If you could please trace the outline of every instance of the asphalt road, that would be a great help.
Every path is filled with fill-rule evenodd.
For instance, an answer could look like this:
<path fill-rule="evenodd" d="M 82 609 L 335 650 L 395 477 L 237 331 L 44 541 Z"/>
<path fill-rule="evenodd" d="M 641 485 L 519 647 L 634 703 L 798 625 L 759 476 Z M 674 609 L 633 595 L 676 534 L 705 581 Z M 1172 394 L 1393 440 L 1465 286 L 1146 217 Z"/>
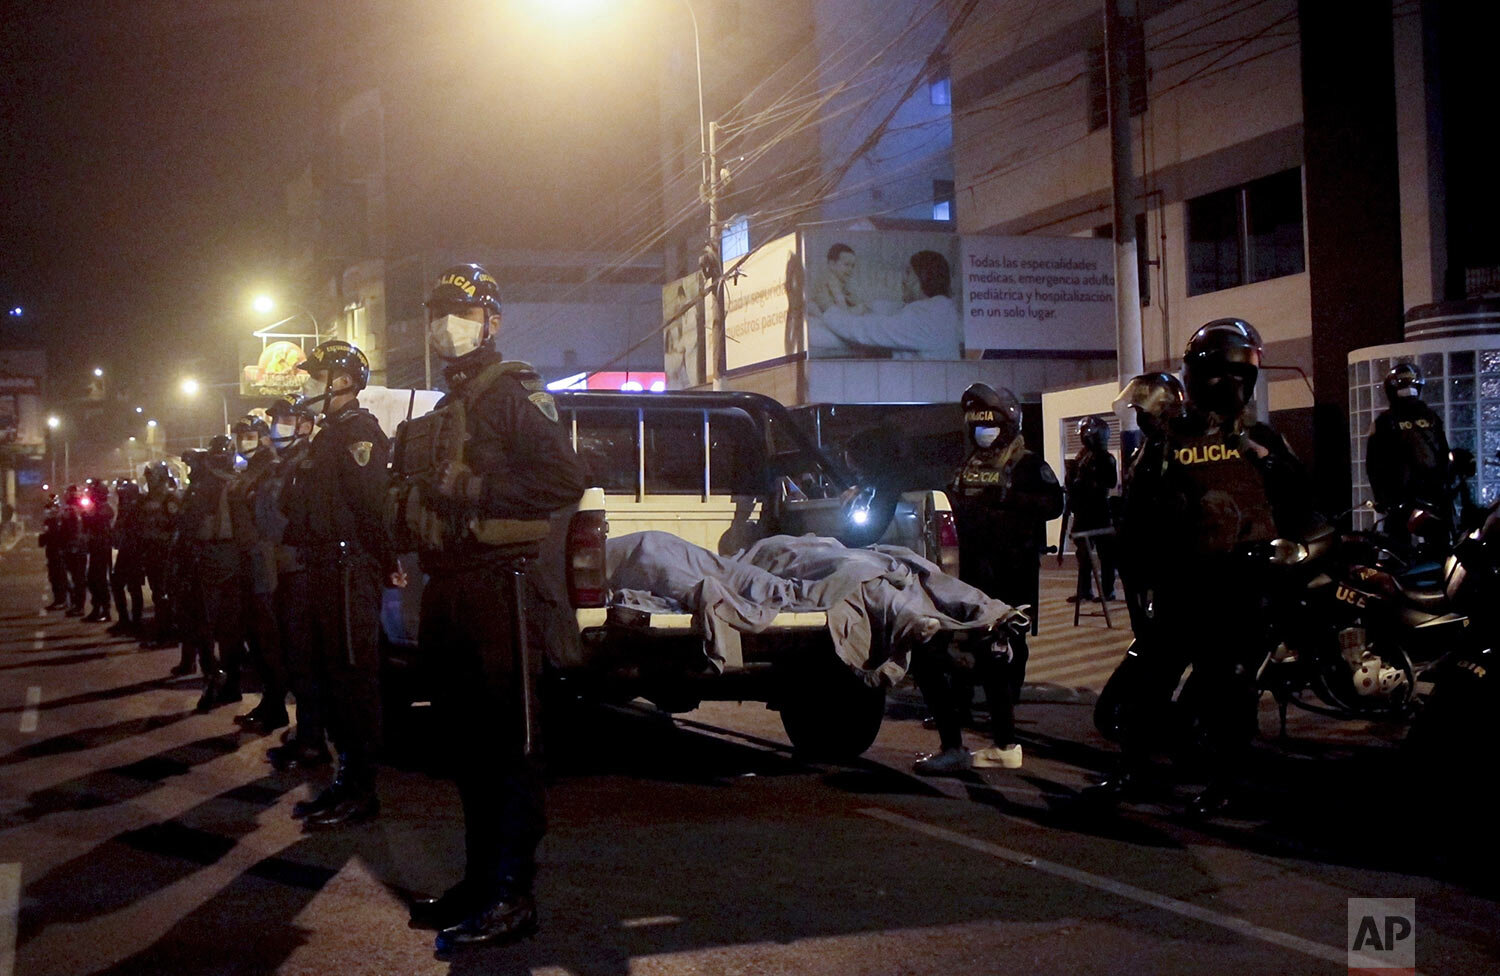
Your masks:
<path fill-rule="evenodd" d="M 1298 716 L 1288 744 L 1257 749 L 1258 790 L 1239 818 L 1199 827 L 1181 818 L 1172 799 L 1109 817 L 1085 812 L 1075 795 L 1110 757 L 1089 726 L 1089 688 L 1057 682 L 1034 686 L 1021 710 L 1026 768 L 929 783 L 908 775 L 909 760 L 933 741 L 910 694 L 894 696 L 882 738 L 859 764 L 806 764 L 791 753 L 774 714 L 757 705 L 712 705 L 674 721 L 642 710 L 589 713 L 558 748 L 539 883 L 541 933 L 521 945 L 438 960 L 428 933 L 407 929 L 403 898 L 444 888 L 461 868 L 459 807 L 451 785 L 424 772 L 433 742 L 418 718 L 396 766 L 381 771 L 382 818 L 338 835 L 304 835 L 287 813 L 309 784 L 264 762 L 267 739 L 234 732 L 231 707 L 196 716 L 197 682 L 165 677 L 177 654 L 108 639 L 98 627 L 48 614 L 36 549 L 0 553 L 0 974 L 280 974 L 497 973 L 572 974 L 1345 973 L 1349 898 L 1416 898 L 1417 967 L 1425 973 L 1489 973 L 1500 969 L 1500 915 L 1482 858 L 1496 845 L 1487 811 L 1494 754 L 1476 750 L 1473 784 L 1435 784 L 1414 774 L 1387 731 Z M 1043 645 L 1060 655 L 1071 642 L 1102 638 L 1053 630 Z M 1051 674 L 1082 674 L 1086 667 L 1053 662 Z"/>

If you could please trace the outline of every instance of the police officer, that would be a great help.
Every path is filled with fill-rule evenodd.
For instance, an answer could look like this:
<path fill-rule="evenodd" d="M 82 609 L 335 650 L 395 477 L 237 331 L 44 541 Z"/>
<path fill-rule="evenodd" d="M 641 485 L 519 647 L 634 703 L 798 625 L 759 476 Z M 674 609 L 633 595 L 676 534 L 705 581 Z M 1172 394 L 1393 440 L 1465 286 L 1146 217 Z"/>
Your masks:
<path fill-rule="evenodd" d="M 235 537 L 229 494 L 237 479 L 235 448 L 229 436 L 220 434 L 211 439 L 203 460 L 202 474 L 193 479 L 182 513 L 183 529 L 188 538 L 191 552 L 192 584 L 200 602 L 202 615 L 196 643 L 206 685 L 196 709 L 203 713 L 219 705 L 237 702 L 242 698 L 240 681 L 243 652 L 243 605 L 240 576 L 240 550 Z"/>
<path fill-rule="evenodd" d="M 198 566 L 199 543 L 196 537 L 202 515 L 201 496 L 210 491 L 206 449 L 194 448 L 183 452 L 182 459 L 187 469 L 186 487 L 182 494 L 174 523 L 168 587 L 174 598 L 174 616 L 181 649 L 181 661 L 170 672 L 175 675 L 192 674 L 199 661 L 212 656 L 212 636 L 207 623 L 204 593 Z"/>
<path fill-rule="evenodd" d="M 82 619 L 87 622 L 106 622 L 110 620 L 110 572 L 113 553 L 113 530 L 114 512 L 109 503 L 109 486 L 102 481 L 95 479 L 88 484 L 87 494 L 90 504 L 84 509 L 83 522 L 88 558 L 86 578 L 92 611 Z"/>
<path fill-rule="evenodd" d="M 1133 468 L 1141 453 L 1143 445 L 1164 436 L 1170 421 L 1181 416 L 1185 409 L 1186 392 L 1180 379 L 1172 373 L 1156 372 L 1139 374 L 1131 379 L 1116 398 L 1112 407 L 1117 416 L 1124 416 L 1126 411 L 1133 411 L 1141 436 L 1125 460 L 1122 484 L 1128 486 Z"/>
<path fill-rule="evenodd" d="M 1164 434 L 1146 442 L 1135 466 L 1122 525 L 1124 544 L 1132 550 L 1128 572 L 1133 587 L 1150 590 L 1150 607 L 1137 638 L 1151 642 L 1153 667 L 1135 685 L 1133 697 L 1149 709 L 1169 700 L 1185 661 L 1192 664 L 1196 688 L 1193 712 L 1209 748 L 1210 780 L 1206 789 L 1192 798 L 1188 811 L 1201 817 L 1220 812 L 1233 798 L 1244 758 L 1256 727 L 1256 671 L 1266 646 L 1261 624 L 1269 591 L 1265 560 L 1256 547 L 1277 537 L 1304 538 L 1314 523 L 1307 474 L 1278 433 L 1254 419 L 1250 406 L 1263 349 L 1257 331 L 1241 319 L 1219 319 L 1206 324 L 1191 336 L 1184 355 L 1185 413 L 1166 423 Z M 1090 795 L 1115 800 L 1134 793 L 1150 742 L 1138 735 L 1125 735 L 1123 767 Z"/>
<path fill-rule="evenodd" d="M 268 422 L 252 413 L 238 420 L 232 429 L 238 455 L 244 462 L 244 469 L 229 490 L 229 504 L 236 542 L 241 551 L 240 570 L 242 621 L 262 694 L 259 704 L 248 712 L 235 717 L 234 722 L 249 731 L 264 734 L 286 726 L 290 722 L 285 706 L 287 687 L 274 604 L 277 575 L 276 549 L 286 522 L 279 508 L 279 463 Z"/>
<path fill-rule="evenodd" d="M 536 915 L 532 894 L 535 849 L 545 830 L 542 788 L 533 752 L 532 670 L 539 666 L 540 648 L 527 650 L 523 623 L 545 596 L 527 573 L 548 534 L 552 515 L 577 502 L 585 486 L 585 475 L 553 402 L 535 371 L 528 364 L 504 361 L 492 346 L 502 318 L 497 281 L 479 265 L 454 266 L 442 274 L 426 301 L 430 344 L 443 359 L 449 392 L 431 416 L 402 425 L 397 450 L 398 489 L 393 495 L 392 524 L 413 538 L 429 581 L 423 595 L 419 638 L 423 656 L 435 665 L 439 704 L 446 718 L 465 819 L 465 877 L 441 897 L 415 903 L 412 923 L 439 929 L 439 950 L 513 940 L 535 929 Z M 419 452 L 425 430 L 463 423 L 441 460 Z"/>
<path fill-rule="evenodd" d="M 1066 498 L 1074 532 L 1094 531 L 1111 527 L 1110 494 L 1119 481 L 1115 458 L 1108 450 L 1109 428 L 1107 422 L 1096 416 L 1087 416 L 1078 421 L 1077 430 L 1081 443 L 1080 449 L 1067 466 Z M 1088 548 L 1080 546 L 1077 551 L 1078 570 L 1076 591 L 1070 602 L 1087 602 L 1095 599 L 1092 589 L 1093 560 L 1090 551 L 1097 556 L 1104 600 L 1114 600 L 1115 565 L 1114 539 L 1108 535 L 1091 536 Z"/>
<path fill-rule="evenodd" d="M 114 529 L 115 560 L 110 575 L 112 592 L 119 620 L 107 630 L 113 634 L 138 633 L 140 629 L 143 599 L 144 569 L 141 499 L 138 484 L 127 479 L 118 482 L 115 489 L 119 510 Z"/>
<path fill-rule="evenodd" d="M 284 510 L 289 520 L 282 538 L 299 549 L 307 566 L 309 598 L 304 608 L 311 626 L 310 645 L 317 658 L 329 733 L 338 751 L 339 765 L 335 782 L 312 800 L 296 804 L 292 813 L 312 829 L 333 828 L 366 821 L 377 815 L 376 756 L 380 738 L 379 619 L 383 580 L 392 563 L 384 535 L 383 509 L 388 482 L 389 443 L 375 417 L 358 403 L 358 393 L 368 385 L 370 370 L 366 355 L 347 341 L 331 340 L 319 344 L 299 367 L 307 373 L 306 404 L 321 413 L 321 429 L 299 467 Z"/>
<path fill-rule="evenodd" d="M 1386 530 L 1398 547 L 1404 548 L 1410 544 L 1407 521 L 1413 509 L 1425 509 L 1448 530 L 1452 506 L 1449 467 L 1450 451 L 1441 418 L 1420 399 L 1425 383 L 1419 367 L 1411 363 L 1400 363 L 1390 370 L 1382 383 L 1389 408 L 1376 417 L 1367 438 L 1366 458 L 1368 477 L 1377 508 L 1386 515 Z M 1444 546 L 1449 540 L 1433 540 Z"/>
<path fill-rule="evenodd" d="M 143 572 L 151 592 L 153 619 L 151 631 L 141 639 L 142 646 L 151 649 L 167 647 L 175 642 L 174 597 L 170 584 L 172 573 L 172 556 L 176 523 L 181 501 L 175 476 L 166 461 L 160 460 L 145 465 L 142 477 L 145 484 L 145 492 L 140 503 L 141 540 Z M 187 659 L 180 667 L 187 666 L 181 673 L 191 673 L 194 663 Z"/>
<path fill-rule="evenodd" d="M 68 607 L 64 615 L 71 617 L 83 615 L 87 589 L 88 561 L 88 538 L 83 517 L 93 502 L 87 495 L 83 487 L 75 484 L 66 488 L 61 516 L 60 537 L 64 565 L 68 578 Z"/>
<path fill-rule="evenodd" d="M 961 403 L 973 447 L 950 487 L 959 537 L 961 579 L 1011 607 L 1031 607 L 1032 633 L 1036 632 L 1040 561 L 1046 522 L 1061 515 L 1064 492 L 1050 466 L 1023 443 L 1021 407 L 1012 392 L 976 382 L 964 392 Z M 962 745 L 961 734 L 963 706 L 968 690 L 933 674 L 930 659 L 917 679 L 940 734 L 941 752 L 918 759 L 913 769 L 922 775 L 951 775 L 973 766 L 1019 768 L 1022 759 L 1020 746 L 1014 739 L 1012 711 L 1021 691 L 1029 650 L 1024 632 L 1011 636 L 1008 661 L 984 658 L 975 676 L 985 685 L 995 744 L 971 755 Z"/>
<path fill-rule="evenodd" d="M 326 704 L 318 656 L 313 641 L 310 613 L 312 602 L 307 564 L 301 547 L 288 543 L 285 530 L 288 521 L 305 519 L 305 497 L 310 484 L 308 452 L 315 429 L 315 414 L 294 394 L 270 405 L 271 440 L 279 455 L 278 464 L 257 498 L 258 509 L 275 492 L 282 525 L 275 548 L 277 577 L 274 608 L 285 679 L 297 703 L 297 724 L 286 742 L 268 750 L 267 756 L 277 769 L 313 769 L 331 762 L 326 743 Z M 266 513 L 268 522 L 275 516 Z"/>
<path fill-rule="evenodd" d="M 49 495 L 44 511 L 44 529 L 39 535 L 38 545 L 44 549 L 46 560 L 48 580 L 53 594 L 52 602 L 45 609 L 49 611 L 66 609 L 68 602 L 68 581 L 63 552 L 63 507 L 57 494 Z"/>

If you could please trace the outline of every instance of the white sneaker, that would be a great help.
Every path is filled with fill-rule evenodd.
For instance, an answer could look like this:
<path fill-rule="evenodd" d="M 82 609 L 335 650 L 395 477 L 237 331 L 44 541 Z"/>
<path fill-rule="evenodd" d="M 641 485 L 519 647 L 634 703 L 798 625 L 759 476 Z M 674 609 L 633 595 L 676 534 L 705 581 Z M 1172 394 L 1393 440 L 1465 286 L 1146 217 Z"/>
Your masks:
<path fill-rule="evenodd" d="M 1017 769 L 1021 768 L 1023 759 L 1022 748 L 1019 744 L 1012 744 L 1005 747 L 993 746 L 973 752 L 971 761 L 974 768 L 994 768 Z"/>

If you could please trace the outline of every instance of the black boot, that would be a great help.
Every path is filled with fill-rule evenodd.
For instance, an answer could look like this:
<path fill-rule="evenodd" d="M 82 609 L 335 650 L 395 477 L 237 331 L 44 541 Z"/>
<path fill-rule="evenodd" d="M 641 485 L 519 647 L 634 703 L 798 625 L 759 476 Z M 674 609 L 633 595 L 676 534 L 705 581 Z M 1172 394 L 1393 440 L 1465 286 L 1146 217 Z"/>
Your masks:
<path fill-rule="evenodd" d="M 437 952 L 448 952 L 476 945 L 506 945 L 535 934 L 537 927 L 537 915 L 533 898 L 529 895 L 518 895 L 505 898 L 486 910 L 454 926 L 442 930 L 436 938 Z"/>
<path fill-rule="evenodd" d="M 181 655 L 180 662 L 169 671 L 172 676 L 184 676 L 193 674 L 196 670 L 195 654 L 188 644 L 183 644 L 181 648 Z"/>
<path fill-rule="evenodd" d="M 263 699 L 260 704 L 247 713 L 235 716 L 234 722 L 249 732 L 263 735 L 287 726 L 289 722 L 289 717 L 284 707 L 278 708 Z"/>
<path fill-rule="evenodd" d="M 306 819 L 316 814 L 323 813 L 339 804 L 345 796 L 347 791 L 343 783 L 336 779 L 333 783 L 321 791 L 311 799 L 294 803 L 291 816 L 295 819 Z"/>
<path fill-rule="evenodd" d="M 87 616 L 83 617 L 83 622 L 106 622 L 111 619 L 109 611 L 107 607 L 99 606 L 94 608 Z"/>
<path fill-rule="evenodd" d="M 332 829 L 364 823 L 374 819 L 379 813 L 379 801 L 374 789 L 365 785 L 351 788 L 337 802 L 320 811 L 309 813 L 304 822 L 308 829 Z"/>
<path fill-rule="evenodd" d="M 205 674 L 205 687 L 195 707 L 195 711 L 199 713 L 207 713 L 219 705 L 223 701 L 220 697 L 225 677 L 222 672 L 210 671 Z"/>
<path fill-rule="evenodd" d="M 460 924 L 472 917 L 484 907 L 482 900 L 464 880 L 445 891 L 443 895 L 433 898 L 418 898 L 411 902 L 409 927 L 419 929 L 443 930 Z"/>
<path fill-rule="evenodd" d="M 287 743 L 267 749 L 267 757 L 275 769 L 282 771 L 312 769 L 327 765 L 332 761 L 327 748 L 294 738 Z"/>

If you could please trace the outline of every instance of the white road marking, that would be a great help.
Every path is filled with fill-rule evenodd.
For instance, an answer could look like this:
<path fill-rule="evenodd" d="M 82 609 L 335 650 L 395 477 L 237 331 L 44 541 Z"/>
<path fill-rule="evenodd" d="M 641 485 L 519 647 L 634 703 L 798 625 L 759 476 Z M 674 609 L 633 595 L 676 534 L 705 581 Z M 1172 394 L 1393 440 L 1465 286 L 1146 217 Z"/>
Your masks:
<path fill-rule="evenodd" d="M 530 970 L 530 976 L 575 976 L 570 970 L 560 967 L 548 967 L 534 968 Z"/>
<path fill-rule="evenodd" d="M 622 920 L 619 927 L 629 929 L 679 924 L 683 921 L 679 916 L 668 915 L 662 916 L 646 917 Z"/>
<path fill-rule="evenodd" d="M 18 862 L 0 864 L 0 976 L 14 976 L 14 971 L 17 931 L 17 918 L 20 896 L 21 866 Z"/>
<path fill-rule="evenodd" d="M 33 634 L 32 650 L 39 651 L 44 649 L 46 632 L 43 630 L 36 630 Z"/>
<path fill-rule="evenodd" d="M 1039 871 L 1155 908 L 1222 928 L 1242 936 L 1285 948 L 1317 959 L 1353 969 L 1359 967 L 1379 968 L 1382 964 L 1375 960 L 1350 954 L 1345 948 L 1329 946 L 1150 891 L 974 838 L 881 808 L 865 808 L 858 811 L 863 815 L 1012 863 Z"/>
<path fill-rule="evenodd" d="M 27 689 L 24 709 L 21 715 L 19 730 L 24 733 L 35 732 L 38 726 L 38 707 L 41 701 L 41 688 L 37 686 L 32 686 Z"/>

